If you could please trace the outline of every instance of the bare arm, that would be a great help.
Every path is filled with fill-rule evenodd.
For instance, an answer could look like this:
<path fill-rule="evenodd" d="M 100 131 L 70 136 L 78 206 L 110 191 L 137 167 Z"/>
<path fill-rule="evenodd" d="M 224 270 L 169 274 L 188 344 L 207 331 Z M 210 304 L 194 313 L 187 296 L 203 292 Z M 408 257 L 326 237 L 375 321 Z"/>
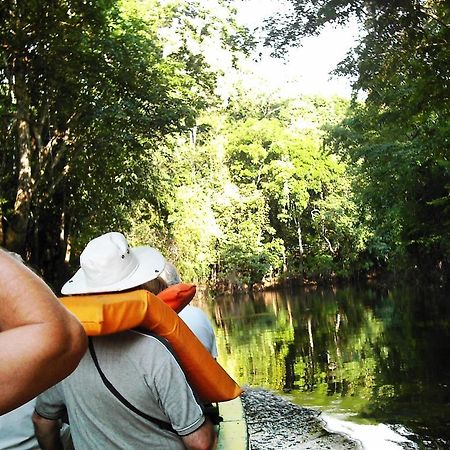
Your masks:
<path fill-rule="evenodd" d="M 64 378 L 74 370 L 86 350 L 87 342 L 83 328 L 75 317 L 61 305 L 50 289 L 38 276 L 5 252 L 0 249 L 0 386 L 8 386 L 8 389 L 0 389 L 0 415 L 19 406 Z"/>
<path fill-rule="evenodd" d="M 187 450 L 213 450 L 216 448 L 217 440 L 217 436 L 214 427 L 210 421 L 206 419 L 202 426 L 192 433 L 185 436 L 181 436 L 183 443 Z"/>
<path fill-rule="evenodd" d="M 59 420 L 52 420 L 44 418 L 34 412 L 32 418 L 34 426 L 35 432 L 36 437 L 42 450 L 63 450 L 63 446 L 60 437 L 60 425 Z"/>

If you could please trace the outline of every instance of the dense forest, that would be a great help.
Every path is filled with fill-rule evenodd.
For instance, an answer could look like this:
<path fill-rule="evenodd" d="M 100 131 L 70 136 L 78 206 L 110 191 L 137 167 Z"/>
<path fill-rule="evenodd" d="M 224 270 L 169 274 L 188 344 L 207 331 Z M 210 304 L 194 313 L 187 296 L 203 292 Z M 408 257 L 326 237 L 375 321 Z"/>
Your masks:
<path fill-rule="evenodd" d="M 107 231 L 122 231 L 133 245 L 154 245 L 176 264 L 184 279 L 224 288 L 262 286 L 289 280 L 313 282 L 360 279 L 383 274 L 444 282 L 449 278 L 450 221 L 450 5 L 444 0 L 408 0 L 387 2 L 380 0 L 288 0 L 292 7 L 285 17 L 265 21 L 266 43 L 278 57 L 290 46 L 300 45 L 303 37 L 318 34 L 327 23 L 342 25 L 358 19 L 362 35 L 335 73 L 353 79 L 353 99 L 302 96 L 287 99 L 261 85 L 250 87 L 240 66 L 259 43 L 254 32 L 238 25 L 232 1 L 84 0 L 3 0 L 0 5 L 0 203 L 1 209 L 0 244 L 18 253 L 56 289 L 78 265 L 78 255 L 89 240 Z"/>

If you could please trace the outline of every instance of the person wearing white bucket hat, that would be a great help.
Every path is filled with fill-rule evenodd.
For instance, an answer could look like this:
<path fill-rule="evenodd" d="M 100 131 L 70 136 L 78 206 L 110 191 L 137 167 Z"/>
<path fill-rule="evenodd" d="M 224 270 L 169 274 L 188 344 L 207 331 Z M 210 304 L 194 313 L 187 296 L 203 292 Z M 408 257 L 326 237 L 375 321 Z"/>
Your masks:
<path fill-rule="evenodd" d="M 213 425 L 205 416 L 202 406 L 190 387 L 178 362 L 165 341 L 157 336 L 140 331 L 130 330 L 121 333 L 90 338 L 90 351 L 86 354 L 73 374 L 65 380 L 39 396 L 33 418 L 39 443 L 43 450 L 57 449 L 59 422 L 67 409 L 75 449 L 91 450 L 100 448 L 117 449 L 139 449 L 148 448 L 166 450 L 188 449 L 195 450 L 214 448 L 216 439 Z M 115 292 L 159 283 L 159 277 L 167 262 L 158 250 L 148 247 L 131 248 L 123 234 L 114 232 L 105 234 L 90 241 L 80 256 L 80 269 L 62 288 L 62 294 L 89 294 Z"/>

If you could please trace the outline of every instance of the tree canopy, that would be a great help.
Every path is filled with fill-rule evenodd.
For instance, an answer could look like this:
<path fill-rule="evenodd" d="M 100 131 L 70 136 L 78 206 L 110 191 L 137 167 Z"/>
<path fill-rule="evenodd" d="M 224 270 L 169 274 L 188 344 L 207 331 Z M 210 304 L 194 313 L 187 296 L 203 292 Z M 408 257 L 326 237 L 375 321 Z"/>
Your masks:
<path fill-rule="evenodd" d="M 327 23 L 344 24 L 356 17 L 362 29 L 359 41 L 337 69 L 338 74 L 354 77 L 354 100 L 308 96 L 281 97 L 271 90 L 246 89 L 238 66 L 255 43 L 250 31 L 236 24 L 235 12 L 227 1 L 104 0 L 92 3 L 75 0 L 48 2 L 10 0 L 0 4 L 0 146 L 1 244 L 21 254 L 57 289 L 77 265 L 77 257 L 88 240 L 107 231 L 123 231 L 134 245 L 154 245 L 178 266 L 184 278 L 223 287 L 265 285 L 289 279 L 319 281 L 357 277 L 392 268 L 435 273 L 444 278 L 450 254 L 449 93 L 449 7 L 445 2 L 292 1 L 292 9 L 284 19 L 268 21 L 268 41 L 280 55 L 289 45 L 300 45 L 302 37 L 319 33 Z"/>
<path fill-rule="evenodd" d="M 363 93 L 363 101 L 356 101 L 346 120 L 332 132 L 335 148 L 344 158 L 348 158 L 357 176 L 354 190 L 360 194 L 360 203 L 365 205 L 375 227 L 389 249 L 386 254 L 396 264 L 407 259 L 410 267 L 433 271 L 444 266 L 448 270 L 449 247 L 448 240 L 450 178 L 448 158 L 450 126 L 449 117 L 450 69 L 448 63 L 450 56 L 450 8 L 447 2 L 438 0 L 424 2 L 412 0 L 398 2 L 368 1 L 328 1 L 316 2 L 290 0 L 294 13 L 283 21 L 269 23 L 269 41 L 275 42 L 276 50 L 282 52 L 288 44 L 300 44 L 303 36 L 318 34 L 326 23 L 345 24 L 352 18 L 359 20 L 362 31 L 360 38 L 352 51 L 336 70 L 338 74 L 354 77 L 354 94 Z"/>

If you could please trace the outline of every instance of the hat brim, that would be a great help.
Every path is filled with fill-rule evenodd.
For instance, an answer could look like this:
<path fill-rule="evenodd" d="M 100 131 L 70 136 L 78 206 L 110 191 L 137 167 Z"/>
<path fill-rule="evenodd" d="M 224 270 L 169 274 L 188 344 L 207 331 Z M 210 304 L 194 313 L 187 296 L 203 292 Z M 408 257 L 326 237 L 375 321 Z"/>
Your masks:
<path fill-rule="evenodd" d="M 121 291 L 135 287 L 157 278 L 163 270 L 166 262 L 161 253 L 155 249 L 148 247 L 137 247 L 130 248 L 130 252 L 134 254 L 138 261 L 138 265 L 135 271 L 127 277 L 115 283 L 104 285 L 100 285 L 92 286 L 86 276 L 84 271 L 81 267 L 71 279 L 67 281 L 61 289 L 61 294 L 66 295 L 85 294 Z"/>

